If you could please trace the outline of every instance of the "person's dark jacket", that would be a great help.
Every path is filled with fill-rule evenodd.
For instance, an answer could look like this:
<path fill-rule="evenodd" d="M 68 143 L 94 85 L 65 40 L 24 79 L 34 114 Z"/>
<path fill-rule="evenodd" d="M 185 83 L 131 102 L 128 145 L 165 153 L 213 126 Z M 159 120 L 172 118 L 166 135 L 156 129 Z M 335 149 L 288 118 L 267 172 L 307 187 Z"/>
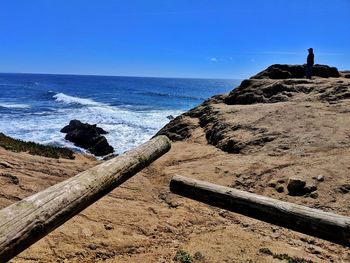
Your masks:
<path fill-rule="evenodd" d="M 314 54 L 313 53 L 309 53 L 307 57 L 307 65 L 312 66 L 314 65 Z"/>

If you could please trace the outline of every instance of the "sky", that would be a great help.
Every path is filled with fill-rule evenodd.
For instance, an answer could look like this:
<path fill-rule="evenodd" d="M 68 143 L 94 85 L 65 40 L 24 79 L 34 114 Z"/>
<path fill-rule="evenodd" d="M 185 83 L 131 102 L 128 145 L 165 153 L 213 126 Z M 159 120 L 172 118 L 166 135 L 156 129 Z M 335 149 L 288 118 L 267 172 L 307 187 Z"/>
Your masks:
<path fill-rule="evenodd" d="M 350 0 L 266 0 L 262 1 L 244 0 L 123 0 L 0 0 L 0 72 L 104 75 L 207 78 L 220 78 L 239 79 L 251 76 L 272 64 L 305 64 L 308 47 L 314 47 L 315 63 L 335 66 L 342 70 L 350 69 Z"/>

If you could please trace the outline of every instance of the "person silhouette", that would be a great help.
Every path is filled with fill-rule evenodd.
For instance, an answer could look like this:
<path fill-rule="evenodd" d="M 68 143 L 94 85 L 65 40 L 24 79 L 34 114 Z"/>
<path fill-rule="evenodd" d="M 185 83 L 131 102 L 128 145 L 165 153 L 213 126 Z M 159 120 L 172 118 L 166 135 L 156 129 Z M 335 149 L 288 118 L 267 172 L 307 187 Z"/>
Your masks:
<path fill-rule="evenodd" d="M 306 77 L 309 79 L 311 79 L 312 75 L 312 68 L 314 64 L 314 57 L 313 48 L 309 48 L 308 51 L 309 53 L 307 57 L 307 62 L 306 73 Z"/>

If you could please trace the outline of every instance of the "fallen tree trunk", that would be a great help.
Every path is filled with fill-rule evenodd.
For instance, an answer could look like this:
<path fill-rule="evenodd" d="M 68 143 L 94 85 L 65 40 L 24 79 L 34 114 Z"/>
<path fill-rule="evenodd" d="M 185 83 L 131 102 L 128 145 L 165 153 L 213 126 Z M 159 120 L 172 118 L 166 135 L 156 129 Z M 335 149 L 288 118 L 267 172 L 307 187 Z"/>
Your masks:
<path fill-rule="evenodd" d="M 165 136 L 158 136 L 146 143 L 122 155 L 96 166 L 62 182 L 50 187 L 43 191 L 28 197 L 16 203 L 5 208 L 0 211 L 0 261 L 4 262 L 12 258 L 25 249 L 84 209 L 108 193 L 131 177 L 165 153 L 170 149 L 170 140 Z"/>
<path fill-rule="evenodd" d="M 219 207 L 264 221 L 317 237 L 349 247 L 350 245 L 350 218 L 348 217 L 326 212 L 319 210 L 258 195 L 202 181 L 192 179 L 180 176 L 174 176 L 170 183 L 170 190 L 174 193 L 211 205 Z"/>

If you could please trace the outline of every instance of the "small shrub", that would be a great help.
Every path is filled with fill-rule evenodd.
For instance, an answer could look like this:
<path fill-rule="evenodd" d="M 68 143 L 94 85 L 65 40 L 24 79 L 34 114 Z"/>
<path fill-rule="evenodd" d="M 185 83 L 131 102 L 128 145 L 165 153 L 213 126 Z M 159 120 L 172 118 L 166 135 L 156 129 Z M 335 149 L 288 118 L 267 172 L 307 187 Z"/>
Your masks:
<path fill-rule="evenodd" d="M 178 250 L 175 255 L 174 260 L 182 263 L 192 263 L 193 261 L 191 255 L 185 251 L 181 250 Z"/>

